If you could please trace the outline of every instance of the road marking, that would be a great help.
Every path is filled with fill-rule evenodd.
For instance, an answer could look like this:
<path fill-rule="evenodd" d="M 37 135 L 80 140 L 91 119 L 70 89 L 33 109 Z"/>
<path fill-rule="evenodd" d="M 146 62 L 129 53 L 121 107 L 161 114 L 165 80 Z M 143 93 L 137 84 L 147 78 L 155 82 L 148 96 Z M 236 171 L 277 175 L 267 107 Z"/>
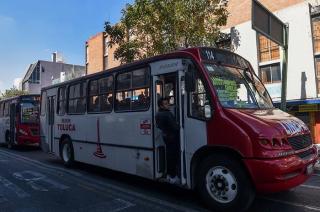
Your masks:
<path fill-rule="evenodd" d="M 136 205 L 132 203 L 119 198 L 115 198 L 117 199 L 111 199 L 110 201 L 106 201 L 108 200 L 96 204 L 87 206 L 83 208 L 81 208 L 77 210 L 79 212 L 96 211 L 100 211 L 117 212 L 122 211 L 131 207 L 133 207 Z"/>
<path fill-rule="evenodd" d="M 134 206 L 136 205 L 132 203 L 118 198 L 119 199 L 115 199 L 111 205 L 114 205 L 117 201 L 120 204 L 118 208 L 117 208 L 109 211 L 112 212 L 118 212 Z"/>
<path fill-rule="evenodd" d="M 13 176 L 17 179 L 27 182 L 34 190 L 43 191 L 50 191 L 42 185 L 40 185 L 44 183 L 43 182 L 48 185 L 49 185 L 49 187 L 54 189 L 65 190 L 69 188 L 69 187 L 50 179 L 45 175 L 38 172 L 27 170 L 28 171 L 17 172 L 13 173 Z"/>
<path fill-rule="evenodd" d="M 320 211 L 320 207 L 308 205 L 298 204 L 300 203 L 295 203 L 287 201 L 274 199 L 265 197 L 261 197 L 261 199 L 264 199 L 270 201 L 284 204 L 293 206 L 307 209 L 316 211 Z"/>
<path fill-rule="evenodd" d="M 45 164 L 41 162 L 16 154 L 12 153 L 2 150 L 0 150 L 0 154 L 1 153 L 10 157 L 13 159 L 19 160 L 34 166 L 52 171 L 56 170 L 73 176 L 77 180 L 97 189 L 110 189 L 108 191 L 120 196 L 119 192 L 121 192 L 122 196 L 126 196 L 126 198 L 131 199 L 135 197 L 146 200 L 154 204 L 166 207 L 181 211 L 195 212 L 198 210 L 191 209 L 187 207 L 156 198 L 127 189 L 117 186 L 110 184 L 112 183 L 105 182 L 98 180 L 94 180 L 82 174 L 75 171 L 71 171 L 61 168 L 50 165 Z M 141 204 L 148 205 L 148 203 L 143 200 Z M 60 173 L 54 172 L 55 175 Z M 155 207 L 155 205 L 150 206 Z"/>
<path fill-rule="evenodd" d="M 8 152 L 3 150 L 0 150 L 0 153 L 7 156 L 12 158 L 15 159 L 25 162 L 29 162 L 29 164 L 36 165 L 38 165 L 38 167 L 49 170 L 54 170 L 59 171 L 65 173 L 66 173 L 79 177 L 83 176 L 82 175 L 81 173 L 69 170 L 66 170 L 62 168 L 46 164 L 39 161 L 28 158 L 17 154 Z"/>
<path fill-rule="evenodd" d="M 11 182 L 5 178 L 1 176 L 0 177 L 0 183 L 4 184 L 2 185 L 4 186 L 12 191 L 20 198 L 23 198 L 31 196 L 16 185 Z"/>
<path fill-rule="evenodd" d="M 302 187 L 314 189 L 319 189 L 320 191 L 320 187 L 319 186 L 315 186 L 304 184 L 299 185 Z"/>

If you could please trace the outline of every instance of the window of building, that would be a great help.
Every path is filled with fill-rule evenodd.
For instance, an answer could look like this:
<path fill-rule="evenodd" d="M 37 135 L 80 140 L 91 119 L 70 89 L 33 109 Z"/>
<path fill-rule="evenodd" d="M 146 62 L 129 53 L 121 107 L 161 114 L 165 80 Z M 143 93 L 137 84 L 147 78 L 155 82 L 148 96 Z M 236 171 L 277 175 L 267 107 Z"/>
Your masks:
<path fill-rule="evenodd" d="M 36 84 L 40 83 L 40 64 L 37 64 L 33 71 L 28 80 L 29 83 L 38 83 Z"/>
<path fill-rule="evenodd" d="M 104 70 L 108 69 L 108 56 L 104 56 L 103 61 L 104 59 Z"/>
<path fill-rule="evenodd" d="M 318 16 L 317 18 L 313 18 L 312 21 L 313 38 L 314 47 L 314 51 L 317 55 L 318 54 L 320 53 L 320 19 Z"/>
<path fill-rule="evenodd" d="M 74 84 L 69 86 L 68 93 L 68 113 L 75 114 L 80 114 L 85 113 L 86 107 L 86 86 L 85 82 L 79 82 L 81 83 Z"/>
<path fill-rule="evenodd" d="M 259 60 L 260 62 L 264 62 L 276 60 L 280 59 L 280 56 L 279 45 L 275 43 L 269 39 L 264 36 L 259 34 L 258 38 L 259 44 Z"/>
<path fill-rule="evenodd" d="M 63 115 L 65 114 L 66 104 L 66 88 L 64 87 L 60 87 L 58 90 L 58 108 L 57 110 L 59 115 Z"/>
<path fill-rule="evenodd" d="M 146 69 L 140 69 L 130 72 L 124 73 L 117 75 L 116 82 L 116 94 L 115 111 L 125 111 L 144 110 L 149 108 L 150 100 L 150 89 L 149 91 L 150 83 L 150 77 L 149 70 L 145 68 Z"/>
<path fill-rule="evenodd" d="M 113 95 L 113 76 L 108 76 L 110 77 L 105 77 L 100 79 L 92 80 L 89 83 L 89 96 L 88 111 L 91 112 L 110 112 L 112 111 Z"/>
<path fill-rule="evenodd" d="M 317 86 L 317 90 L 319 94 L 320 92 L 320 57 L 316 57 L 315 59 L 316 71 Z"/>
<path fill-rule="evenodd" d="M 273 64 L 262 66 L 260 68 L 260 77 L 263 83 L 267 84 L 268 83 L 274 83 L 281 82 L 281 76 L 280 63 L 275 63 L 277 64 Z"/>
<path fill-rule="evenodd" d="M 104 39 L 104 56 L 108 56 L 108 52 L 109 46 L 108 48 L 109 42 L 109 40 L 107 36 L 105 36 Z"/>

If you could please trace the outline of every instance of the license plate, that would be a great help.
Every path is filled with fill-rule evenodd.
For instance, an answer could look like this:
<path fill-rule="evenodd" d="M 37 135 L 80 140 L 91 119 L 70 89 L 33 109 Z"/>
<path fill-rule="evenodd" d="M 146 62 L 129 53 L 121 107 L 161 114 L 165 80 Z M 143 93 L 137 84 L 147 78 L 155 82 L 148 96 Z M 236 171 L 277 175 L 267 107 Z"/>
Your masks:
<path fill-rule="evenodd" d="M 309 164 L 307 167 L 306 172 L 307 175 L 309 175 L 313 173 L 314 169 L 314 165 L 313 164 Z"/>

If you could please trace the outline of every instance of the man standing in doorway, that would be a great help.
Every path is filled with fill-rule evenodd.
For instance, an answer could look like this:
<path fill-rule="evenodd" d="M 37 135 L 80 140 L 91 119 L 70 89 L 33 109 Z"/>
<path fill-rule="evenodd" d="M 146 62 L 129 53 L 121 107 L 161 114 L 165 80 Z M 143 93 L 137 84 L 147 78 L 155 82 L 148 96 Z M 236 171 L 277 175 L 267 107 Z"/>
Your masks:
<path fill-rule="evenodd" d="M 180 147 L 179 130 L 179 126 L 176 121 L 173 115 L 169 109 L 169 100 L 166 98 L 160 98 L 157 103 L 158 103 L 159 110 L 156 115 L 156 119 L 157 127 L 161 130 L 163 135 L 163 139 L 166 145 L 167 170 L 167 174 L 168 178 L 171 183 L 178 183 L 179 179 L 179 165 Z"/>

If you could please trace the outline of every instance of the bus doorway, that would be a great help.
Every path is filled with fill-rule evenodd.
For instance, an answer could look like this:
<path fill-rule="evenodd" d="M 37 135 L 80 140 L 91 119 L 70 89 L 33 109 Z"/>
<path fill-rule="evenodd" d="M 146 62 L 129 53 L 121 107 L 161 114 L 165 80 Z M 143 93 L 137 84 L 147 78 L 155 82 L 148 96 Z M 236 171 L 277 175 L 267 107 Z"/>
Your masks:
<path fill-rule="evenodd" d="M 181 152 L 184 152 L 181 148 L 183 145 L 183 136 L 181 136 L 182 130 L 181 112 L 180 108 L 182 108 L 180 99 L 181 91 L 179 82 L 181 77 L 178 75 L 181 73 L 177 72 L 154 76 L 153 82 L 154 94 L 154 123 L 155 135 L 156 163 L 156 178 L 168 178 L 168 169 L 172 170 L 174 166 L 176 175 L 181 179 Z M 165 97 L 168 101 L 169 105 L 168 109 L 173 116 L 177 125 L 179 129 L 176 136 L 177 141 L 173 141 L 179 143 L 175 146 L 177 147 L 175 154 L 174 150 L 167 148 L 172 148 L 176 145 L 166 145 L 166 139 L 164 134 L 162 130 L 158 126 L 156 118 L 158 113 L 160 109 L 158 105 L 158 100 Z M 177 158 L 172 158 L 173 153 Z M 174 163 L 175 160 L 177 164 L 171 164 Z"/>

